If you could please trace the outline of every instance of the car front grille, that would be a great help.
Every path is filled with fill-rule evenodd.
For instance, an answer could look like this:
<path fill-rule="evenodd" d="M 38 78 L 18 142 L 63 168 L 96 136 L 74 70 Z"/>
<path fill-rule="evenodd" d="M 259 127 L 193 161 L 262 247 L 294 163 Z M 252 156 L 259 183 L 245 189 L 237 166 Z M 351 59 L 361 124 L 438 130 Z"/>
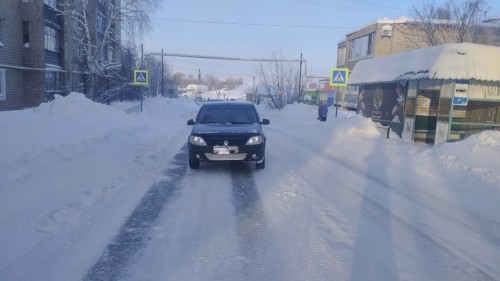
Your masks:
<path fill-rule="evenodd" d="M 231 146 L 241 146 L 245 145 L 248 140 L 249 136 L 220 135 L 214 136 L 204 135 L 203 138 L 207 144 L 207 145 L 212 146 L 226 146 L 224 145 Z M 227 141 L 228 143 L 226 144 L 223 142 Z"/>

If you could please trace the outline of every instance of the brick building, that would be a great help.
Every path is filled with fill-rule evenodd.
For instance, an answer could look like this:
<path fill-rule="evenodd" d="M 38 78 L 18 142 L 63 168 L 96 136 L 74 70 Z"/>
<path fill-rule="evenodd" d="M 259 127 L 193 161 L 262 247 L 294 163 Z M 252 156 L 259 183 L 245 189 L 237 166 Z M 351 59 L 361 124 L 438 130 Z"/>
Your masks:
<path fill-rule="evenodd" d="M 41 102 L 52 99 L 55 94 L 66 94 L 72 90 L 83 90 L 85 83 L 83 73 L 75 59 L 78 48 L 74 40 L 78 26 L 67 14 L 75 1 L 69 0 L 1 0 L 0 5 L 0 110 L 14 110 L 37 106 Z M 106 0 L 90 0 L 87 10 L 87 18 L 92 35 L 91 40 L 95 42 L 100 39 L 100 31 L 106 20 Z M 119 32 L 114 32 L 115 36 L 119 38 Z M 110 54 L 109 58 L 117 56 Z M 112 53 L 111 46 L 108 52 Z"/>

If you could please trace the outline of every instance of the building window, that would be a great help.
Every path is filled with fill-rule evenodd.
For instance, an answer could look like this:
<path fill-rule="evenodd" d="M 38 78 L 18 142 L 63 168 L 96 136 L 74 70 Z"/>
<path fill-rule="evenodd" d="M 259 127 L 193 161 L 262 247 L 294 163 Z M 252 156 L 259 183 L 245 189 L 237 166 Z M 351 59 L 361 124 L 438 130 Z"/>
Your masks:
<path fill-rule="evenodd" d="M 6 70 L 4 69 L 0 69 L 0 100 L 6 100 L 6 75 L 5 77 Z"/>
<path fill-rule="evenodd" d="M 339 66 L 345 66 L 346 62 L 346 49 L 347 48 L 343 47 L 339 49 L 339 53 L 338 54 L 339 58 L 338 62 L 339 60 Z"/>
<path fill-rule="evenodd" d="M 45 49 L 51 51 L 59 53 L 59 46 L 60 38 L 59 31 L 49 26 L 45 25 L 45 33 L 44 37 L 45 41 Z"/>
<path fill-rule="evenodd" d="M 104 15 L 102 15 L 99 11 L 97 14 L 97 32 L 102 35 L 103 34 L 105 33 L 106 23 Z"/>
<path fill-rule="evenodd" d="M 29 22 L 23 22 L 23 47 L 28 48 L 29 48 L 30 41 L 29 26 Z"/>
<path fill-rule="evenodd" d="M 367 57 L 373 55 L 373 49 L 374 41 L 373 43 L 374 38 L 373 33 L 368 35 L 367 35 L 350 41 L 350 46 L 349 59 L 358 59 Z"/>
<path fill-rule="evenodd" d="M 105 0 L 98 0 L 98 10 L 103 11 L 105 10 Z"/>
<path fill-rule="evenodd" d="M 51 96 L 62 92 L 61 89 L 60 72 L 45 71 L 45 90 L 48 95 Z"/>
<path fill-rule="evenodd" d="M 108 61 L 113 61 L 114 57 L 114 48 L 110 46 L 107 49 L 107 57 Z"/>
<path fill-rule="evenodd" d="M 52 8 L 56 9 L 57 7 L 57 0 L 44 0 L 44 4 Z"/>
<path fill-rule="evenodd" d="M 0 47 L 2 47 L 5 45 L 1 42 L 3 42 L 3 31 L 2 27 L 3 23 L 2 19 L 0 19 Z"/>

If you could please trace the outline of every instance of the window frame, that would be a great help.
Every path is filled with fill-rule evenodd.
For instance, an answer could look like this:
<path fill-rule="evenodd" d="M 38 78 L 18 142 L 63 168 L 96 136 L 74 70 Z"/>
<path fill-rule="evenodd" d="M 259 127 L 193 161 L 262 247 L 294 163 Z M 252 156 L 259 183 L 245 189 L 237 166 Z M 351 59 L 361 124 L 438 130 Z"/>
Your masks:
<path fill-rule="evenodd" d="M 23 32 L 23 48 L 27 43 L 29 47 L 30 41 L 30 22 L 26 21 L 24 21 L 22 22 Z"/>
<path fill-rule="evenodd" d="M 98 34 L 103 35 L 105 35 L 104 34 L 106 30 L 106 16 L 102 13 L 98 11 L 96 17 L 96 29 Z"/>
<path fill-rule="evenodd" d="M 62 84 L 61 82 L 62 76 L 61 78 L 61 73 L 57 71 L 46 71 L 45 74 L 45 93 L 53 96 L 54 94 L 58 94 L 62 93 L 62 89 L 61 88 Z"/>
<path fill-rule="evenodd" d="M 0 19 L 0 47 L 3 47 L 4 45 L 3 41 L 2 43 L 3 37 L 3 23 L 4 21 L 1 17 Z"/>
<path fill-rule="evenodd" d="M 58 8 L 57 7 L 58 1 L 56 0 L 44 0 L 44 2 L 43 0 L 44 4 L 54 9 Z"/>
<path fill-rule="evenodd" d="M 349 45 L 349 51 L 348 60 L 357 60 L 373 56 L 374 51 L 375 39 L 375 33 L 370 33 L 363 36 L 350 40 Z"/>
<path fill-rule="evenodd" d="M 0 100 L 6 100 L 7 93 L 6 92 L 6 71 L 8 70 L 0 68 Z"/>
<path fill-rule="evenodd" d="M 339 66 L 345 66 L 346 64 L 346 53 L 347 47 L 345 46 L 340 48 L 339 49 Z"/>
<path fill-rule="evenodd" d="M 60 34 L 59 30 L 51 26 L 46 24 L 44 27 L 44 44 L 45 50 L 51 51 L 56 53 L 60 53 Z M 51 38 L 54 42 L 49 41 Z M 51 33 L 50 35 L 48 32 L 49 30 Z M 53 44 L 48 44 L 51 43 Z"/>

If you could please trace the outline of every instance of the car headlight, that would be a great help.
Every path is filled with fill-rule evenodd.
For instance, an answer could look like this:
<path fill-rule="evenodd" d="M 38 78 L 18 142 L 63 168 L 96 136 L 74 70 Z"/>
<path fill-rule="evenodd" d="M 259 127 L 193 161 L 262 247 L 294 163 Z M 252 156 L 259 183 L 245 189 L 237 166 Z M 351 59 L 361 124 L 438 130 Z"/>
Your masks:
<path fill-rule="evenodd" d="M 254 136 L 250 138 L 249 138 L 247 142 L 246 141 L 246 145 L 255 145 L 259 144 L 263 142 L 263 137 L 261 136 Z"/>
<path fill-rule="evenodd" d="M 207 145 L 203 138 L 198 136 L 190 136 L 189 140 L 191 144 L 201 146 L 207 146 Z"/>

